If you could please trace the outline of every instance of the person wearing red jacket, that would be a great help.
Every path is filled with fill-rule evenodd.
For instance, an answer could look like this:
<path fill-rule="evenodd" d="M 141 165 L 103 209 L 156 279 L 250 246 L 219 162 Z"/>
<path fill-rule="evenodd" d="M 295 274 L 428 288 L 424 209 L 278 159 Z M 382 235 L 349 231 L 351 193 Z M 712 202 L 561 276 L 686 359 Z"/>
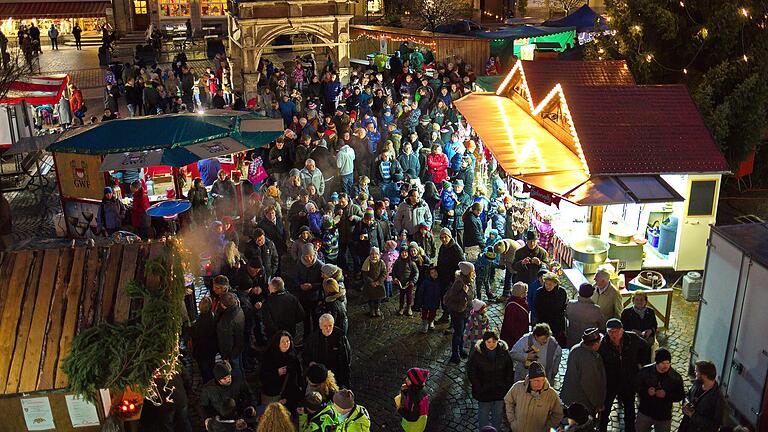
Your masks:
<path fill-rule="evenodd" d="M 85 107 L 82 93 L 80 89 L 74 85 L 70 85 L 70 90 L 71 94 L 69 102 L 70 102 L 70 109 L 72 113 L 75 117 L 80 123 L 82 125 L 84 124 L 83 120 L 85 112 L 84 107 Z"/>
<path fill-rule="evenodd" d="M 528 287 L 526 283 L 522 282 L 516 282 L 512 288 L 512 294 L 507 303 L 504 310 L 504 316 L 502 324 L 500 337 L 511 346 L 515 344 L 529 329 L 529 307 L 527 303 L 527 293 Z"/>
<path fill-rule="evenodd" d="M 443 180 L 447 179 L 448 177 L 447 169 L 449 165 L 449 161 L 446 155 L 442 152 L 442 148 L 436 144 L 432 146 L 431 152 L 427 157 L 427 162 L 428 172 L 432 182 L 436 185 L 441 185 Z"/>
<path fill-rule="evenodd" d="M 148 197 L 144 189 L 139 181 L 135 181 L 129 185 L 132 193 L 133 201 L 131 212 L 131 224 L 139 236 L 143 238 L 147 238 L 150 218 L 146 213 L 146 211 L 150 206 Z"/>

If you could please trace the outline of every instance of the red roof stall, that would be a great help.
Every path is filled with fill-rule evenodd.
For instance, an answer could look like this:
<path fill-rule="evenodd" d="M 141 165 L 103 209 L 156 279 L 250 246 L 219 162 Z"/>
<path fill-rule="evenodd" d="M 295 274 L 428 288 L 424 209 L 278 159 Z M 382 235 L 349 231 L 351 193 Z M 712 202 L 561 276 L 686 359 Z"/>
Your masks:
<path fill-rule="evenodd" d="M 0 149 L 6 149 L 21 138 L 30 137 L 34 131 L 31 126 L 35 125 L 35 114 L 33 106 L 44 105 L 57 105 L 69 82 L 69 76 L 65 74 L 52 74 L 45 76 L 35 76 L 25 77 L 11 83 L 5 97 L 0 100 L 2 107 L 0 113 Z"/>
<path fill-rule="evenodd" d="M 532 226 L 545 236 L 552 255 L 565 266 L 576 265 L 582 274 L 593 275 L 600 265 L 612 264 L 615 271 L 638 271 L 646 268 L 703 269 L 710 223 L 714 223 L 721 175 L 728 172 L 728 166 L 685 87 L 676 85 L 637 86 L 625 62 L 517 61 L 495 93 L 473 93 L 454 103 L 504 170 L 509 175 L 528 218 L 522 227 Z M 622 281 L 629 288 L 635 280 Z"/>

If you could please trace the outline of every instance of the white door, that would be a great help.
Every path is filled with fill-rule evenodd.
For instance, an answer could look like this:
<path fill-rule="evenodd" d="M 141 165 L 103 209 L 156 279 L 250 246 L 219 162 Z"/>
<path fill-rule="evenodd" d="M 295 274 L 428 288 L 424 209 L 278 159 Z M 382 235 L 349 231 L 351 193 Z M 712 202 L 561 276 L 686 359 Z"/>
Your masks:
<path fill-rule="evenodd" d="M 694 353 L 693 360 L 706 359 L 712 361 L 717 367 L 718 374 L 722 377 L 728 344 L 729 330 L 731 326 L 737 294 L 737 289 L 742 262 L 742 252 L 737 248 L 717 234 L 713 234 L 709 248 L 701 302 L 693 347 Z"/>
<path fill-rule="evenodd" d="M 768 307 L 768 291 L 766 291 L 766 281 L 768 281 L 768 269 L 752 261 L 746 283 L 746 288 L 733 350 L 733 360 L 730 365 L 729 377 L 727 384 L 727 393 L 731 403 L 752 424 L 757 424 L 758 418 L 762 405 L 762 399 L 768 371 L 768 340 L 768 315 L 766 311 Z"/>
<path fill-rule="evenodd" d="M 683 204 L 683 213 L 678 225 L 678 238 L 675 267 L 676 271 L 703 270 L 706 258 L 706 242 L 709 237 L 710 225 L 715 223 L 720 183 L 720 175 L 688 175 L 686 200 Z"/>

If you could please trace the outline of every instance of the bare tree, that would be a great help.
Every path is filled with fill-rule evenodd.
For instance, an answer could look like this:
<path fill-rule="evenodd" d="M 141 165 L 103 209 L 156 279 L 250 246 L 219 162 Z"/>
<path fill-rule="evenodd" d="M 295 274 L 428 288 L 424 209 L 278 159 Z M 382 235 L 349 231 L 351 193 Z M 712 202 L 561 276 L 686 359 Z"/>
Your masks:
<path fill-rule="evenodd" d="M 11 88 L 12 83 L 21 79 L 39 72 L 40 70 L 39 60 L 37 54 L 21 52 L 23 50 L 16 48 L 8 48 L 0 50 L 2 57 L 0 60 L 0 99 L 4 99 L 8 94 Z"/>
<path fill-rule="evenodd" d="M 411 5 L 410 11 L 422 25 L 428 30 L 434 32 L 437 26 L 452 21 L 461 17 L 468 16 L 471 9 L 469 2 L 465 0 L 414 0 Z"/>
<path fill-rule="evenodd" d="M 586 0 L 552 0 L 551 4 L 554 10 L 563 11 L 567 16 L 571 11 L 571 10 L 582 5 L 586 4 Z"/>

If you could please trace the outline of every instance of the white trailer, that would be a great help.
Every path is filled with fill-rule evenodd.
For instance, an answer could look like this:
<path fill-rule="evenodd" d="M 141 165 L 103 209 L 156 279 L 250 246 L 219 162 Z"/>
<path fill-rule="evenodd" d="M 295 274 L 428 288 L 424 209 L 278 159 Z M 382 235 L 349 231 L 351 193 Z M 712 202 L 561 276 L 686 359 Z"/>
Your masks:
<path fill-rule="evenodd" d="M 745 224 L 713 227 L 710 236 L 699 311 L 691 355 L 691 364 L 698 360 L 710 360 L 717 366 L 718 380 L 729 403 L 736 413 L 758 431 L 768 431 L 768 418 L 764 415 L 768 406 L 766 379 L 768 375 L 768 224 Z"/>

